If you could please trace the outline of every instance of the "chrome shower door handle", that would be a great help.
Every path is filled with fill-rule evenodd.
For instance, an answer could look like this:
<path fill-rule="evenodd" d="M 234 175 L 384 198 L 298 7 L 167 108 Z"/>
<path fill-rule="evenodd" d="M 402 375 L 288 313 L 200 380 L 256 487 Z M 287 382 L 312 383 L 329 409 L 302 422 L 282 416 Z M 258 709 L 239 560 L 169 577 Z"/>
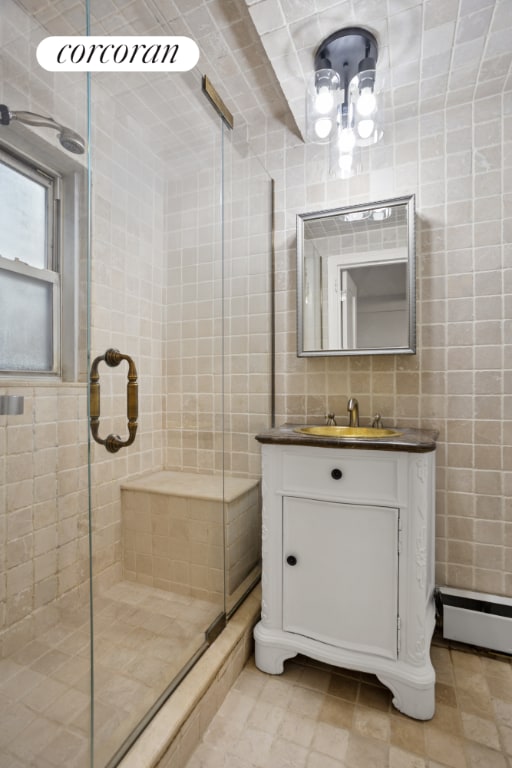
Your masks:
<path fill-rule="evenodd" d="M 102 355 L 95 358 L 91 366 L 89 392 L 90 390 L 90 425 L 92 436 L 97 443 L 105 445 L 107 452 L 116 453 L 123 447 L 127 447 L 134 442 L 137 430 L 138 406 L 138 395 L 137 372 L 135 364 L 131 357 L 111 348 Z M 98 367 L 100 362 L 104 361 L 110 367 L 117 367 L 123 359 L 129 363 L 127 390 L 127 412 L 129 437 L 123 441 L 119 435 L 109 434 L 106 439 L 99 438 L 100 416 L 100 388 Z"/>

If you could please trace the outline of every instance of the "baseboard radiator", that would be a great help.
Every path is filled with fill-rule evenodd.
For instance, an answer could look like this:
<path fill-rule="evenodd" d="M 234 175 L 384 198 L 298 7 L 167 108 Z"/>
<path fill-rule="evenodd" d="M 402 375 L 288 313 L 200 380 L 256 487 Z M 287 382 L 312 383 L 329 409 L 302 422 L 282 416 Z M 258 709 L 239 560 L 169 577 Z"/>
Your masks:
<path fill-rule="evenodd" d="M 437 591 L 438 608 L 442 615 L 443 638 L 452 640 L 512 655 L 512 598 L 503 597 L 444 587 L 439 587 Z"/>

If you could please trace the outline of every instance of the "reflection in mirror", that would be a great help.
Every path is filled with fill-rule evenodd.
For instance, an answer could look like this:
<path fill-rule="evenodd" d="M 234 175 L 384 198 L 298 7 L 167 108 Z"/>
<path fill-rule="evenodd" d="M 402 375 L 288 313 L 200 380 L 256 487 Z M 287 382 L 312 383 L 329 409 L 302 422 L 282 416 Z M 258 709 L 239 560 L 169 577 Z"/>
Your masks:
<path fill-rule="evenodd" d="M 297 288 L 298 356 L 415 353 L 415 262 L 414 195 L 381 202 L 297 215 Z"/>

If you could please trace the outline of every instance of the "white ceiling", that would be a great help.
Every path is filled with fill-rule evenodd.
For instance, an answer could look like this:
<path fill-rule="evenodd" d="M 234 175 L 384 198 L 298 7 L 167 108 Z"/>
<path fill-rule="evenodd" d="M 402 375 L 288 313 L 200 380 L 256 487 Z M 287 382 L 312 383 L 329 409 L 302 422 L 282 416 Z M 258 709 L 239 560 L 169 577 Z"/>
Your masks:
<path fill-rule="evenodd" d="M 386 108 L 392 111 L 386 119 L 399 120 L 410 115 L 425 114 L 512 89 L 512 0 L 130 0 L 90 0 L 92 34 L 157 34 L 188 35 L 196 41 L 201 52 L 197 69 L 184 75 L 137 74 L 96 76 L 99 82 L 151 130 L 151 140 L 157 152 L 168 161 L 179 157 L 208 113 L 201 98 L 191 95 L 190 83 L 198 84 L 202 72 L 207 74 L 234 115 L 236 124 L 247 125 L 248 136 L 260 134 L 262 122 L 268 118 L 287 124 L 299 137 L 303 127 L 305 75 L 311 71 L 315 49 L 327 35 L 345 26 L 361 25 L 373 31 L 379 42 L 379 65 L 387 70 Z M 84 34 L 84 3 L 80 0 L 16 0 L 51 34 Z"/>

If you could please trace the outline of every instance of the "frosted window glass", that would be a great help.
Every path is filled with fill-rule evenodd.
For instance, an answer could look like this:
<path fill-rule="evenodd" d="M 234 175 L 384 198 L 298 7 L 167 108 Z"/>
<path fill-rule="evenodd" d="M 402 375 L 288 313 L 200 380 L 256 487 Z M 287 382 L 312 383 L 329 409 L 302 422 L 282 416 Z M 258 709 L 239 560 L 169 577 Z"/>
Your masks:
<path fill-rule="evenodd" d="M 0 269 L 0 370 L 39 371 L 51 371 L 53 366 L 53 287 L 52 283 Z"/>
<path fill-rule="evenodd" d="M 47 231 L 47 187 L 0 162 L 0 255 L 11 260 L 17 259 L 36 268 L 45 268 L 51 265 L 46 265 Z"/>

